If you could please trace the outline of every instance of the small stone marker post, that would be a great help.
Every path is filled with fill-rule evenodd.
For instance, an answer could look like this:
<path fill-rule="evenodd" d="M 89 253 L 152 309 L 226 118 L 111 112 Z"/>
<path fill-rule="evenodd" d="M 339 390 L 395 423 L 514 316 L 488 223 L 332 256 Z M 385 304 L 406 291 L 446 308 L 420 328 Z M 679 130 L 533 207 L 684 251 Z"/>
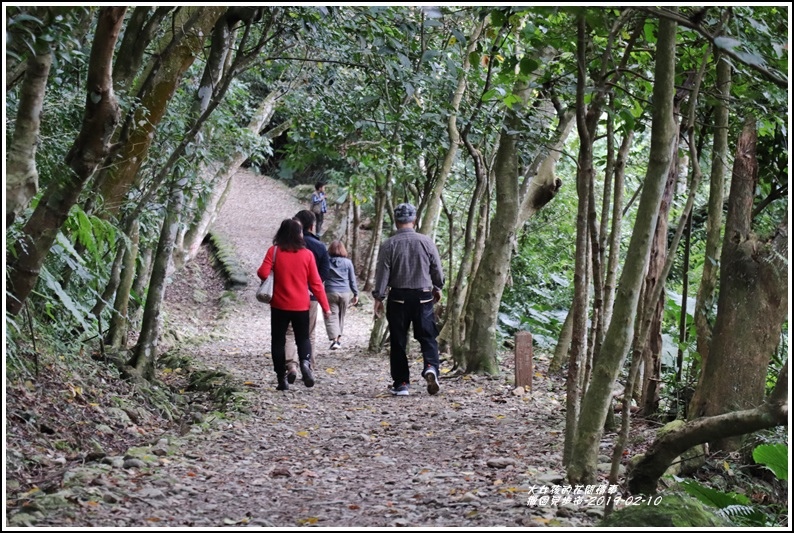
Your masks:
<path fill-rule="evenodd" d="M 521 387 L 530 392 L 532 391 L 533 363 L 533 357 L 532 336 L 530 332 L 526 331 L 518 331 L 515 337 L 515 387 Z"/>

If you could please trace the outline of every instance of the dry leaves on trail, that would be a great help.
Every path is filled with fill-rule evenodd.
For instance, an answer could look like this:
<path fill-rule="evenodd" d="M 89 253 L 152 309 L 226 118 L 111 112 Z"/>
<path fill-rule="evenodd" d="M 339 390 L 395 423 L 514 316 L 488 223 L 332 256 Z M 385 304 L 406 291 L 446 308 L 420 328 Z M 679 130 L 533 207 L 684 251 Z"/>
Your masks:
<path fill-rule="evenodd" d="M 316 386 L 307 389 L 299 380 L 286 391 L 278 391 L 270 357 L 269 308 L 255 300 L 255 271 L 280 221 L 305 207 L 282 183 L 242 170 L 238 175 L 214 229 L 232 242 L 253 283 L 232 302 L 219 310 L 222 285 L 213 275 L 206 256 L 199 256 L 191 270 L 176 275 L 166 295 L 166 327 L 177 332 L 165 346 L 171 348 L 183 338 L 192 358 L 204 365 L 230 373 L 242 386 L 238 400 L 246 412 L 210 414 L 183 435 L 169 436 L 167 456 L 150 455 L 142 468 L 81 469 L 84 483 L 70 496 L 84 503 L 56 513 L 47 513 L 38 525 L 105 527 L 176 526 L 207 527 L 234 525 L 269 527 L 311 526 L 358 527 L 483 527 L 556 525 L 574 527 L 593 525 L 603 510 L 569 503 L 544 506 L 528 506 L 529 487 L 561 484 L 564 419 L 564 384 L 547 375 L 544 360 L 535 361 L 538 371 L 533 392 L 515 396 L 510 356 L 506 354 L 501 377 L 451 376 L 447 362 L 442 366 L 440 395 L 429 396 L 420 377 L 421 355 L 412 340 L 411 396 L 395 398 L 386 392 L 390 381 L 388 355 L 366 353 L 373 318 L 369 306 L 353 307 L 348 314 L 341 350 L 329 351 L 322 322 L 316 327 Z M 199 304 L 185 289 L 201 274 L 214 288 L 205 289 L 206 299 Z"/>

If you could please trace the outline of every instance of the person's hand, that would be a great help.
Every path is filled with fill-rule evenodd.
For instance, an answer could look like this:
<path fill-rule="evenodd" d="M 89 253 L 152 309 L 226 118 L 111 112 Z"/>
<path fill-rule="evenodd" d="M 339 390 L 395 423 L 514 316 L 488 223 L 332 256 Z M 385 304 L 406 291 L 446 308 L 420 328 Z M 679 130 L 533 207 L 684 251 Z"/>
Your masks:
<path fill-rule="evenodd" d="M 382 315 L 384 308 L 384 306 L 383 301 L 379 300 L 375 300 L 374 305 L 374 314 L 375 318 L 380 318 Z"/>
<path fill-rule="evenodd" d="M 354 296 L 351 301 L 351 305 L 355 305 L 354 306 L 358 304 L 359 300 L 358 296 Z"/>
<path fill-rule="evenodd" d="M 323 314 L 325 318 L 330 318 L 332 313 L 331 313 L 330 309 L 327 311 L 323 311 Z"/>
<path fill-rule="evenodd" d="M 442 294 L 441 289 L 434 287 L 432 293 L 433 291 L 433 304 L 438 303 L 441 299 Z"/>

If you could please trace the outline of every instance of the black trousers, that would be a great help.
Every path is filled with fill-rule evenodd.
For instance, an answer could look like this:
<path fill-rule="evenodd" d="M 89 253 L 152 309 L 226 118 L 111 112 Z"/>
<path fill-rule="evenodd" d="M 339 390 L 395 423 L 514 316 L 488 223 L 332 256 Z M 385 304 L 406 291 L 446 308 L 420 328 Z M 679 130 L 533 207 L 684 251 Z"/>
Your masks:
<path fill-rule="evenodd" d="M 303 311 L 287 311 L 271 307 L 271 348 L 272 360 L 276 374 L 280 378 L 286 375 L 285 361 L 286 334 L 289 324 L 293 328 L 299 361 L 311 360 L 311 341 L 309 335 L 309 310 Z"/>
<path fill-rule="evenodd" d="M 408 327 L 413 326 L 414 337 L 420 344 L 423 357 L 423 367 L 422 376 L 429 366 L 433 367 L 438 375 L 439 353 L 437 339 L 438 331 L 433 310 L 433 296 L 431 291 L 408 289 L 397 289 L 391 288 L 389 293 L 386 312 L 389 327 L 390 339 L 390 368 L 392 378 L 395 384 L 410 383 L 409 366 L 407 355 Z"/>

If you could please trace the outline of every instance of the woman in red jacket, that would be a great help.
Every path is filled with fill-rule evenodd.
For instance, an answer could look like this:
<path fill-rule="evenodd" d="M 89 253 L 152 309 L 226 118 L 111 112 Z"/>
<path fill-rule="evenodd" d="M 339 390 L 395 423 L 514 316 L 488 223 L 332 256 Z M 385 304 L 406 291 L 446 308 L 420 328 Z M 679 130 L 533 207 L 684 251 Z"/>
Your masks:
<path fill-rule="evenodd" d="M 262 280 L 266 279 L 273 268 L 274 272 L 274 288 L 271 303 L 271 349 L 273 365 L 278 379 L 277 390 L 288 390 L 285 363 L 286 332 L 291 322 L 294 331 L 303 383 L 308 387 L 312 387 L 314 383 L 311 358 L 311 343 L 309 335 L 309 317 L 310 301 L 308 288 L 314 294 L 326 316 L 330 316 L 330 309 L 322 281 L 319 275 L 313 253 L 305 247 L 301 222 L 291 219 L 284 219 L 257 272 L 258 277 Z"/>

